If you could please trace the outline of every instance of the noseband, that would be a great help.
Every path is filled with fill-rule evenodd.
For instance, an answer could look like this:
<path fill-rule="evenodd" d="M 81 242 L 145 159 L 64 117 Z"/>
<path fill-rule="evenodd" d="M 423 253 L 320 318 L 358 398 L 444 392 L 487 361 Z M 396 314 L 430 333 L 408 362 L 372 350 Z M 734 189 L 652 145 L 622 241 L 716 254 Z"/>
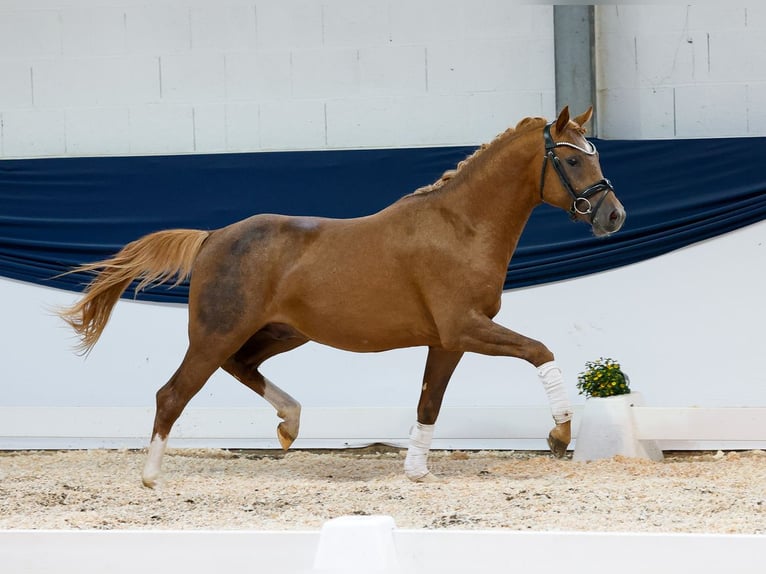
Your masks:
<path fill-rule="evenodd" d="M 604 178 L 579 192 L 574 189 L 561 163 L 560 158 L 556 155 L 555 148 L 560 147 L 568 147 L 573 148 L 587 155 L 592 156 L 598 152 L 591 142 L 586 140 L 589 150 L 568 142 L 554 142 L 551 133 L 551 124 L 546 124 L 543 133 L 545 145 L 545 154 L 542 166 L 540 186 L 540 195 L 542 200 L 543 198 L 546 168 L 549 160 L 553 166 L 563 186 L 574 200 L 569 211 L 570 217 L 574 220 L 577 215 L 588 215 L 591 224 L 604 200 L 610 192 L 615 192 L 610 180 Z M 591 198 L 600 192 L 601 196 L 596 203 L 595 208 L 592 204 Z"/>

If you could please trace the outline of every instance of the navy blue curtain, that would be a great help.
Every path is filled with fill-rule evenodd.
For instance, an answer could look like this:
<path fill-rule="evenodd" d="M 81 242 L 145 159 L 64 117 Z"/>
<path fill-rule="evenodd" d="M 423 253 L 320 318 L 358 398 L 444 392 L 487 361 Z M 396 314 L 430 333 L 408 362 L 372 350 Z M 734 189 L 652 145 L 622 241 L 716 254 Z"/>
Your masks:
<path fill-rule="evenodd" d="M 152 231 L 176 227 L 214 229 L 257 213 L 282 213 L 346 218 L 373 213 L 418 187 L 431 182 L 475 150 L 468 147 L 131 157 L 0 160 L 0 276 L 65 289 L 80 290 L 89 278 L 77 274 L 58 276 L 75 265 L 109 257 L 128 242 Z M 571 224 L 563 212 L 543 205 L 534 211 L 507 273 L 506 288 L 528 286 L 580 276 L 640 261 L 761 220 L 766 216 L 766 174 L 760 165 L 766 138 L 647 141 L 593 140 L 599 148 L 604 174 L 611 179 L 629 215 L 622 231 L 607 239 L 594 238 L 584 224 Z M 185 302 L 189 287 L 183 284 L 173 289 L 158 287 L 139 294 L 137 298 L 165 302 Z"/>

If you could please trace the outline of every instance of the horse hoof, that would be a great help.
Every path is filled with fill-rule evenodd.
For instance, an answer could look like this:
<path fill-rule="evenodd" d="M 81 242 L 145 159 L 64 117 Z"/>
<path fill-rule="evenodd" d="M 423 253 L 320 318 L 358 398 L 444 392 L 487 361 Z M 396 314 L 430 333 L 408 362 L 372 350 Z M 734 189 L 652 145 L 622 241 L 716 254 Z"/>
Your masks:
<path fill-rule="evenodd" d="M 435 475 L 428 471 L 426 474 L 419 477 L 407 476 L 412 482 L 419 483 L 438 483 L 442 481 Z"/>
<path fill-rule="evenodd" d="M 288 450 L 295 440 L 296 436 L 292 434 L 286 430 L 286 424 L 283 422 L 278 425 L 277 432 L 277 436 L 281 446 L 284 450 Z"/>
<path fill-rule="evenodd" d="M 150 489 L 154 489 L 157 486 L 158 482 L 158 477 L 156 477 L 142 476 L 142 482 L 143 486 Z"/>
<path fill-rule="evenodd" d="M 562 441 L 556 438 L 551 434 L 549 434 L 547 441 L 550 450 L 553 455 L 558 458 L 562 458 L 566 456 L 567 449 L 568 443 Z"/>

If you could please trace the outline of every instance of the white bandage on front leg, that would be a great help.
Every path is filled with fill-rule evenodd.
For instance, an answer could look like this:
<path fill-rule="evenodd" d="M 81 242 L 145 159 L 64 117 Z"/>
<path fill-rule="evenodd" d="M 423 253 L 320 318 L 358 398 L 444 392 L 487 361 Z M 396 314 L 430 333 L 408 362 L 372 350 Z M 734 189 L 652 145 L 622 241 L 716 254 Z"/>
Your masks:
<path fill-rule="evenodd" d="M 409 444 L 404 466 L 406 476 L 413 481 L 419 481 L 430 474 L 427 465 L 427 460 L 434 432 L 434 425 L 427 425 L 417 422 L 410 431 Z"/>
<path fill-rule="evenodd" d="M 559 424 L 569 421 L 572 417 L 572 412 L 565 386 L 564 385 L 562 371 L 553 360 L 538 367 L 538 376 L 547 394 L 553 417 L 556 423 Z"/>

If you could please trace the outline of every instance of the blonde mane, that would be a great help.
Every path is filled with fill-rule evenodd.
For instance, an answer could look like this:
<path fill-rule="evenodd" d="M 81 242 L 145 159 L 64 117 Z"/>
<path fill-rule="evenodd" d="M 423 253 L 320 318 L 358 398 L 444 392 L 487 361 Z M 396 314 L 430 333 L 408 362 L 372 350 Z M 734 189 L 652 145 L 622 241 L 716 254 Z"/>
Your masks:
<path fill-rule="evenodd" d="M 529 130 L 538 127 L 542 124 L 546 123 L 546 119 L 539 117 L 527 117 L 518 122 L 515 127 L 509 128 L 494 138 L 491 142 L 482 144 L 469 156 L 459 162 L 455 168 L 445 171 L 439 179 L 432 183 L 421 187 L 415 190 L 411 195 L 429 193 L 440 189 L 451 180 L 477 157 L 488 148 L 500 140 L 523 133 Z"/>

